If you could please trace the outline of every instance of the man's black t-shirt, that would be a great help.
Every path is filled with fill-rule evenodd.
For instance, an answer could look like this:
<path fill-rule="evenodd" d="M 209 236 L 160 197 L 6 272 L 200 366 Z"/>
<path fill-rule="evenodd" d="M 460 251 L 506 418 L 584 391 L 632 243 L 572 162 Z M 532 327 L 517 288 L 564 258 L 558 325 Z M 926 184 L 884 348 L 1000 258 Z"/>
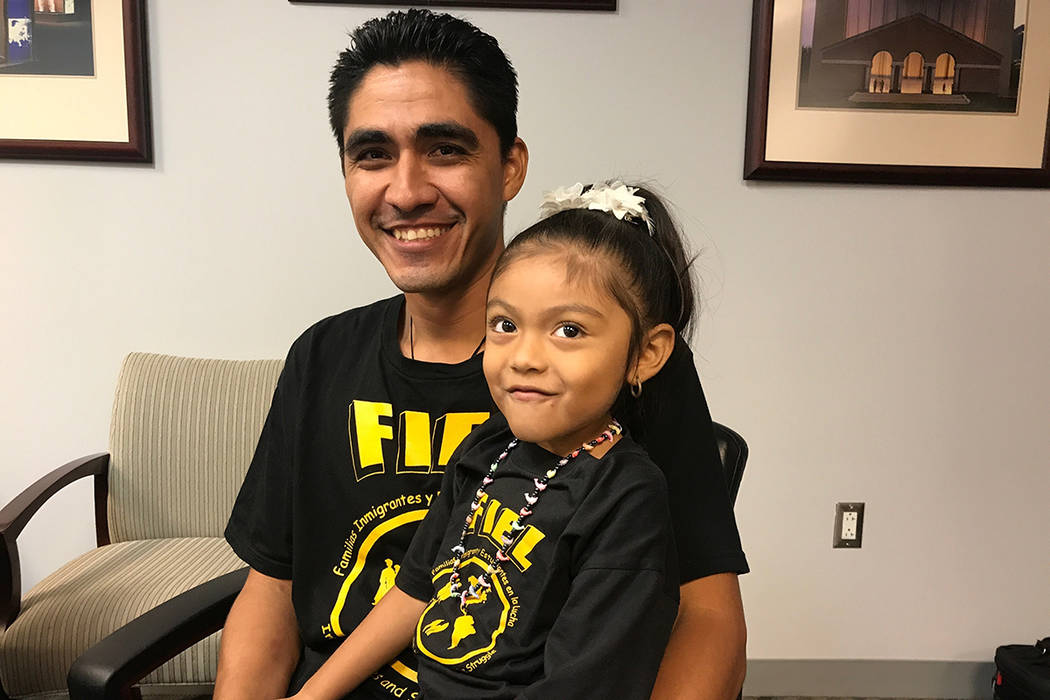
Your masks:
<path fill-rule="evenodd" d="M 504 562 L 490 578 L 493 587 L 463 607 L 448 591 L 454 558 L 451 549 L 458 543 L 478 488 L 493 461 L 513 437 L 503 416 L 496 415 L 468 436 L 447 469 L 442 486 L 403 561 L 396 585 L 407 594 L 429 603 L 417 625 L 413 644 L 419 660 L 419 683 L 427 700 L 493 700 L 517 698 L 610 698 L 647 700 L 677 613 L 678 583 L 665 479 L 643 450 L 625 434 L 599 461 L 586 452 L 559 470 L 544 490 L 524 528 L 514 533 L 511 528 L 527 492 L 560 458 L 534 444 L 521 442 L 500 464 L 469 527 L 459 573 L 466 586 L 491 565 L 504 534 L 513 534 Z"/>
<path fill-rule="evenodd" d="M 483 377 L 481 356 L 453 365 L 412 361 L 401 354 L 396 333 L 404 299 L 401 295 L 322 320 L 306 331 L 291 347 L 256 451 L 225 532 L 234 551 L 254 569 L 269 576 L 293 581 L 293 602 L 305 650 L 291 682 L 293 691 L 309 678 L 392 585 L 409 544 L 439 486 L 444 468 L 464 437 L 488 418 L 494 407 Z M 687 581 L 714 573 L 747 571 L 713 438 L 711 420 L 688 348 L 680 339 L 665 368 L 645 385 L 639 420 L 618 414 L 666 476 L 681 581 Z M 408 650 L 348 698 L 411 698 L 417 691 L 414 655 Z"/>

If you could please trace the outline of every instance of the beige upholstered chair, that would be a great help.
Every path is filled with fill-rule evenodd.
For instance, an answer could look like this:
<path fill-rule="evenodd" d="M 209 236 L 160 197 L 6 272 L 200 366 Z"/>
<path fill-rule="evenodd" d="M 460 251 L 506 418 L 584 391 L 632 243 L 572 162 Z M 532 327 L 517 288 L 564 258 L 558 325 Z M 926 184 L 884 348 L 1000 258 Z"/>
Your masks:
<path fill-rule="evenodd" d="M 244 566 L 221 537 L 225 523 L 253 453 L 283 363 L 279 360 L 239 361 L 197 359 L 135 353 L 126 357 L 118 382 L 111 426 L 110 452 L 79 459 L 40 479 L 0 511 L 0 624 L 7 623 L 0 639 L 0 698 L 66 698 L 66 675 L 73 661 L 91 645 L 153 607 L 201 583 Z M 71 481 L 89 475 L 95 476 L 97 548 L 65 565 L 21 597 L 16 537 L 32 515 L 50 495 Z M 209 688 L 215 677 L 218 641 L 216 633 L 177 656 L 143 679 L 142 686 L 188 694 Z"/>

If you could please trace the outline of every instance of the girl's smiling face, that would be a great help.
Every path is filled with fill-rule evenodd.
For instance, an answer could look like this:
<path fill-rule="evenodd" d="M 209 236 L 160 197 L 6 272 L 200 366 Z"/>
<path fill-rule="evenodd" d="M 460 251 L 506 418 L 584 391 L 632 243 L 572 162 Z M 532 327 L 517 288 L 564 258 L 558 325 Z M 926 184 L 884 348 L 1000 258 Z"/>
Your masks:
<path fill-rule="evenodd" d="M 517 438 L 536 444 L 561 456 L 600 434 L 612 420 L 609 411 L 628 376 L 629 348 L 632 330 L 630 318 L 617 301 L 588 280 L 588 275 L 574 275 L 566 264 L 567 256 L 557 251 L 524 256 L 511 263 L 491 284 L 487 307 L 487 335 L 483 363 L 485 376 L 494 400 Z"/>

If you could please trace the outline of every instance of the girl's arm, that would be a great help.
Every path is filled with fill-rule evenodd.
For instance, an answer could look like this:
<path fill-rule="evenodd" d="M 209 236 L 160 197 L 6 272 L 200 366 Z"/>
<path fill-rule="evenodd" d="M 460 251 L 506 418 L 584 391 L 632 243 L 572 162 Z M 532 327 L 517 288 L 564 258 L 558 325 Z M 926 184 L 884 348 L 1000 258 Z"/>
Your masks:
<path fill-rule="evenodd" d="M 418 621 L 430 598 L 434 592 L 430 572 L 449 522 L 456 495 L 456 466 L 465 450 L 469 450 L 486 430 L 480 426 L 464 439 L 453 454 L 442 478 L 440 490 L 433 500 L 402 561 L 395 583 L 376 606 L 342 643 L 336 651 L 293 697 L 299 700 L 337 700 L 355 688 L 382 666 L 410 646 Z"/>
<path fill-rule="evenodd" d="M 402 592 L 395 584 L 377 605 L 342 643 L 336 651 L 310 679 L 294 697 L 299 700 L 336 700 L 351 691 L 383 665 L 409 646 L 419 617 L 427 604 Z"/>
<path fill-rule="evenodd" d="M 430 571 L 449 521 L 455 493 L 455 466 L 462 450 L 473 443 L 469 435 L 454 454 L 442 478 L 441 489 L 434 499 L 402 562 L 394 585 L 374 608 L 294 697 L 300 700 L 337 700 L 356 687 L 411 644 L 418 620 L 427 605 L 421 598 L 429 599 L 433 594 Z"/>

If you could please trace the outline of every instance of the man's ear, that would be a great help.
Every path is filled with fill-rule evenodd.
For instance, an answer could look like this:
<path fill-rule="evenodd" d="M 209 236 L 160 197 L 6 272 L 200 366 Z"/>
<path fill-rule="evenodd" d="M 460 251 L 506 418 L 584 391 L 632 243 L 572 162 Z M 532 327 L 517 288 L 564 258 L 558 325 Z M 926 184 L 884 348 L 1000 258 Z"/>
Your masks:
<path fill-rule="evenodd" d="M 631 385 L 646 381 L 656 375 L 664 365 L 671 354 L 675 345 L 676 334 L 672 326 L 666 323 L 661 323 L 651 329 L 643 338 L 636 360 L 628 369 L 626 380 Z"/>
<path fill-rule="evenodd" d="M 508 202 L 516 196 L 523 185 L 527 171 L 528 163 L 528 150 L 524 141 L 520 138 L 516 138 L 507 155 L 503 160 L 503 201 Z"/>

